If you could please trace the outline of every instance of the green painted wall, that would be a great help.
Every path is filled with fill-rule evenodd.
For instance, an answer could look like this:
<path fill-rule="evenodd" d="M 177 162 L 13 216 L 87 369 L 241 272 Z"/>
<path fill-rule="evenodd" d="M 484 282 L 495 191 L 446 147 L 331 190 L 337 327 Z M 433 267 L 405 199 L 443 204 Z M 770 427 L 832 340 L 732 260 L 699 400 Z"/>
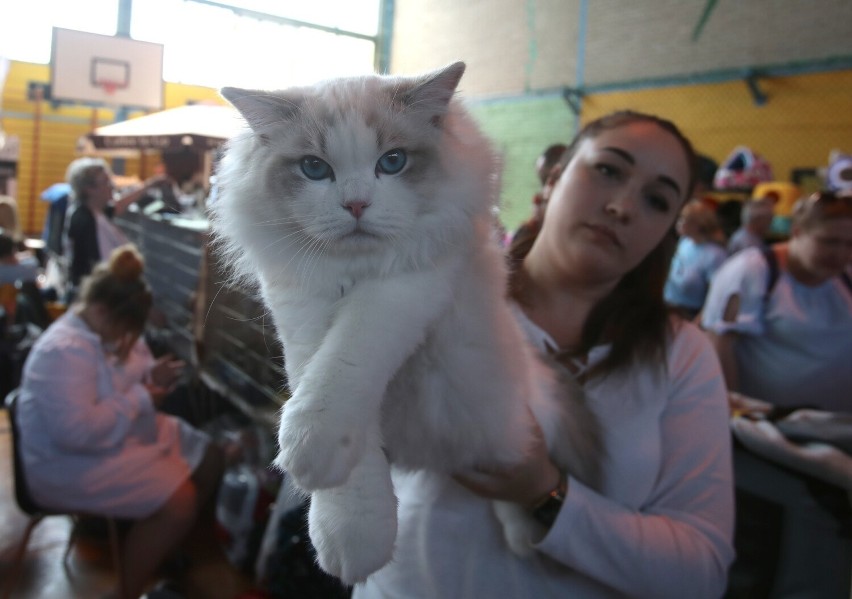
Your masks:
<path fill-rule="evenodd" d="M 529 216 L 531 209 L 531 200 L 539 185 L 535 172 L 535 159 L 550 144 L 570 141 L 575 131 L 575 117 L 568 105 L 560 96 L 537 96 L 524 98 L 471 102 L 468 107 L 485 132 L 494 142 L 504 161 L 501 200 L 501 221 L 510 232 Z"/>

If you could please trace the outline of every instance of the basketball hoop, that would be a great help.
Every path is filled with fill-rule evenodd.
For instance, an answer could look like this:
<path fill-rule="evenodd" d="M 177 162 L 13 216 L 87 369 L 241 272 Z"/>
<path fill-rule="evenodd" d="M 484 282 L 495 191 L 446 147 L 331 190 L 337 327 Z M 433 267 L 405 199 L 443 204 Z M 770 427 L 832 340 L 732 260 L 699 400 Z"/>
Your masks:
<path fill-rule="evenodd" d="M 100 80 L 96 82 L 96 85 L 102 88 L 104 92 L 107 96 L 112 96 L 115 94 L 116 90 L 125 87 L 120 82 L 112 80 Z"/>

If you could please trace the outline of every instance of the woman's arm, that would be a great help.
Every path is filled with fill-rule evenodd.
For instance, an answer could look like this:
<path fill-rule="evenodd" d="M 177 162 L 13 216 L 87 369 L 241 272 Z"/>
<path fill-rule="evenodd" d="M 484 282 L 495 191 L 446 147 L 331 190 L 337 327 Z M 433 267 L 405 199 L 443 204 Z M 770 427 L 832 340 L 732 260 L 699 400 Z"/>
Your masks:
<path fill-rule="evenodd" d="M 129 206 L 140 199 L 152 188 L 164 182 L 169 181 L 168 177 L 160 175 L 147 179 L 141 186 L 126 192 L 113 202 L 114 215 L 119 215 L 126 211 Z"/>
<path fill-rule="evenodd" d="M 700 332 L 692 326 L 683 326 L 670 351 L 667 383 L 659 386 L 659 392 L 667 394 L 666 404 L 659 418 L 659 429 L 649 426 L 647 434 L 660 436 L 660 463 L 651 492 L 638 509 L 627 507 L 576 481 L 571 481 L 566 501 L 551 531 L 539 546 L 540 550 L 561 562 L 632 597 L 716 598 L 722 595 L 726 585 L 728 567 L 734 556 L 732 545 L 734 514 L 731 450 L 726 393 L 715 354 Z M 639 397 L 638 401 L 654 401 L 649 397 Z"/>
<path fill-rule="evenodd" d="M 122 393 L 114 392 L 104 396 L 99 393 L 99 381 L 106 366 L 99 351 L 93 345 L 68 342 L 63 344 L 52 344 L 47 348 L 38 348 L 31 356 L 26 375 L 26 383 L 42 419 L 46 424 L 51 437 L 57 445 L 72 451 L 94 452 L 121 445 L 137 424 L 139 418 L 154 412 L 148 392 L 138 383 L 129 386 Z"/>
<path fill-rule="evenodd" d="M 730 332 L 718 334 L 712 331 L 705 331 L 712 345 L 718 356 L 726 384 L 727 389 L 734 392 L 739 391 L 739 369 L 736 357 L 736 350 L 737 334 Z"/>
<path fill-rule="evenodd" d="M 719 268 L 710 286 L 700 322 L 719 358 L 729 391 L 740 391 L 739 366 L 736 355 L 736 347 L 740 335 L 762 335 L 764 331 L 764 312 L 766 307 L 768 266 L 760 251 L 753 248 L 744 250 L 727 261 Z"/>
<path fill-rule="evenodd" d="M 734 556 L 732 545 L 734 510 L 732 469 L 727 396 L 718 361 L 709 343 L 697 328 L 684 325 L 670 351 L 667 378 L 662 374 L 656 385 L 645 389 L 645 396 L 626 400 L 630 410 L 642 404 L 649 412 L 636 414 L 635 418 L 648 419 L 647 435 L 659 436 L 660 468 L 651 468 L 655 480 L 648 483 L 651 490 L 639 508 L 629 507 L 570 477 L 565 501 L 552 527 L 537 549 L 552 559 L 633 598 L 719 598 L 727 583 L 727 570 Z M 521 489 L 531 477 L 540 476 L 542 489 L 553 483 L 548 479 L 552 464 L 544 451 L 533 451 L 525 464 L 498 474 L 456 477 L 463 485 L 486 497 L 526 504 L 530 495 Z M 636 455 L 616 458 L 641 461 L 650 458 L 637 448 L 657 445 L 657 440 L 635 439 Z M 654 406 L 659 405 L 655 393 L 668 395 L 661 414 Z M 605 415 L 601 417 L 603 427 L 607 426 Z"/>

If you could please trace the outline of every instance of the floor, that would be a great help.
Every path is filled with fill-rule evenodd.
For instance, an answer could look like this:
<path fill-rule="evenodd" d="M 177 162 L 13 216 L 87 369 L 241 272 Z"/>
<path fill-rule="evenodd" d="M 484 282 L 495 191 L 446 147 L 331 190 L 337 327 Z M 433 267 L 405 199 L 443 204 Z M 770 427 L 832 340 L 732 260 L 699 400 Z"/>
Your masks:
<path fill-rule="evenodd" d="M 63 566 L 62 558 L 71 529 L 71 520 L 63 515 L 45 518 L 34 530 L 12 596 L 16 599 L 96 599 L 106 593 L 115 583 L 116 578 L 112 567 L 108 544 L 96 538 L 83 539 L 74 544 L 67 562 L 67 569 Z M 264 594 L 252 590 L 252 581 L 232 566 L 217 549 L 189 541 L 186 548 L 192 564 L 181 579 L 186 599 L 260 599 Z M 18 509 L 14 497 L 10 432 L 6 410 L 0 410 L 0 589 L 4 588 L 11 571 L 14 551 L 25 530 L 28 520 L 27 516 Z"/>

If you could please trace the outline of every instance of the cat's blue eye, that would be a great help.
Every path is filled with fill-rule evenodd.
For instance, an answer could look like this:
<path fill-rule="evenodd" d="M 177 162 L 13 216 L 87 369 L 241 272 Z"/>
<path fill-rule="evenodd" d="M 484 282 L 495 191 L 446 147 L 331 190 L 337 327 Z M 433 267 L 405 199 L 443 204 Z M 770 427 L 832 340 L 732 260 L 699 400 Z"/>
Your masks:
<path fill-rule="evenodd" d="M 377 174 L 380 172 L 386 174 L 392 175 L 400 172 L 405 166 L 407 161 L 407 157 L 405 153 L 402 149 L 394 149 L 383 154 L 377 162 Z"/>
<path fill-rule="evenodd" d="M 301 169 L 305 176 L 312 180 L 320 180 L 332 177 L 333 172 L 329 164 L 323 160 L 315 156 L 305 156 L 300 163 Z"/>

